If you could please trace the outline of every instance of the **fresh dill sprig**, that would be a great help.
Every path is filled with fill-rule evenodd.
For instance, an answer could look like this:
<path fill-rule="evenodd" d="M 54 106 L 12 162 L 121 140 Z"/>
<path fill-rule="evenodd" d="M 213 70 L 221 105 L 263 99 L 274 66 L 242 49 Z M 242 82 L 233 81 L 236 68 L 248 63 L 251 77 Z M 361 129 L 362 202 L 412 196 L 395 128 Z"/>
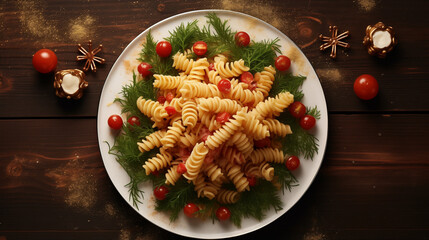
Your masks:
<path fill-rule="evenodd" d="M 250 69 L 251 72 L 254 73 L 263 71 L 266 66 L 274 65 L 274 60 L 276 56 L 276 53 L 281 53 L 280 49 L 280 45 L 278 43 L 280 39 L 277 38 L 273 40 L 264 40 L 260 42 L 253 42 L 247 47 L 237 48 L 233 49 L 232 54 L 233 60 L 243 59 L 245 63 Z"/>
<path fill-rule="evenodd" d="M 183 53 L 186 50 L 192 47 L 193 44 L 197 41 L 199 41 L 195 38 L 198 36 L 199 28 L 197 24 L 199 20 L 195 20 L 192 22 L 190 22 L 186 24 L 182 23 L 171 32 L 169 30 L 170 36 L 166 38 L 164 39 L 168 41 L 172 44 L 172 53 L 175 53 L 179 51 Z"/>
<path fill-rule="evenodd" d="M 280 184 L 283 194 L 285 189 L 289 191 L 291 191 L 292 187 L 294 187 L 299 186 L 298 181 L 292 173 L 286 168 L 285 164 L 272 164 L 275 170 L 274 171 L 276 179 L 276 181 Z"/>
<path fill-rule="evenodd" d="M 269 94 L 271 96 L 269 97 L 274 97 L 280 93 L 286 91 L 287 91 L 294 95 L 294 101 L 299 101 L 303 98 L 304 94 L 300 88 L 306 78 L 305 76 L 295 76 L 289 73 L 287 74 L 280 73 L 276 73 L 275 77 L 275 81 L 273 83 L 272 88 Z"/>
<path fill-rule="evenodd" d="M 231 215 L 230 219 L 236 227 L 241 227 L 241 221 L 243 218 L 252 217 L 258 220 L 262 220 L 265 216 L 265 212 L 271 208 L 273 208 L 276 212 L 282 210 L 282 202 L 280 197 L 278 193 L 278 189 L 270 182 L 261 179 L 256 186 L 252 187 L 251 191 L 247 191 L 243 192 L 241 196 L 240 201 L 235 204 L 228 205 L 229 210 L 231 211 Z"/>
<path fill-rule="evenodd" d="M 182 178 L 177 181 L 175 185 L 170 188 L 167 194 L 165 199 L 161 201 L 156 201 L 155 209 L 158 211 L 162 211 L 170 213 L 170 221 L 173 221 L 177 219 L 180 212 L 190 199 L 197 199 L 196 193 L 194 190 L 194 186 L 192 183 L 188 183 Z"/>
<path fill-rule="evenodd" d="M 142 51 L 140 53 L 140 57 L 137 59 L 141 62 L 144 62 L 149 63 L 152 67 L 151 71 L 154 73 L 166 75 L 177 75 L 177 71 L 173 68 L 171 67 L 173 63 L 173 59 L 169 57 L 165 58 L 160 58 L 156 52 L 156 47 L 157 43 L 154 39 L 152 35 L 150 30 L 149 29 L 146 39 L 145 43 L 143 43 Z"/>
<path fill-rule="evenodd" d="M 281 139 L 283 150 L 286 154 L 299 156 L 303 156 L 309 159 L 313 159 L 314 155 L 318 152 L 318 139 L 313 135 L 306 130 L 305 130 L 300 126 L 299 121 L 290 115 L 289 111 L 284 111 L 278 118 L 279 121 L 290 126 L 293 134 L 288 134 L 285 138 Z"/>
<path fill-rule="evenodd" d="M 317 109 L 317 106 L 311 107 L 312 106 L 308 107 L 307 108 L 306 114 L 309 115 L 310 115 L 319 120 L 321 116 L 320 110 Z"/>

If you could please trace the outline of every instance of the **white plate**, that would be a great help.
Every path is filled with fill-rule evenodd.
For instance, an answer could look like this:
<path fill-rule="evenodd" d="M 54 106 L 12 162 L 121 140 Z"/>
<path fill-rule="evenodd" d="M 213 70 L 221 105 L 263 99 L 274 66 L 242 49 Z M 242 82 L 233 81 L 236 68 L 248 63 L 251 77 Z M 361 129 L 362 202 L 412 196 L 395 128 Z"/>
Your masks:
<path fill-rule="evenodd" d="M 291 70 L 293 74 L 308 76 L 302 87 L 305 95 L 303 103 L 309 106 L 317 106 L 321 113 L 321 118 L 313 132 L 319 140 L 319 151 L 312 160 L 306 159 L 301 159 L 301 166 L 294 174 L 299 182 L 299 186 L 293 188 L 291 192 L 286 191 L 282 197 L 283 203 L 283 209 L 277 213 L 273 210 L 266 213 L 266 217 L 261 221 L 253 219 L 243 219 L 241 228 L 237 228 L 231 222 L 221 222 L 208 220 L 202 221 L 186 218 L 183 214 L 174 222 L 170 222 L 168 215 L 154 211 L 154 198 L 152 194 L 152 184 L 147 184 L 141 187 L 145 193 L 143 202 L 137 210 L 129 200 L 129 191 L 125 186 L 129 181 L 129 177 L 112 155 L 108 154 L 108 146 L 105 141 L 113 145 L 115 136 L 107 125 L 107 120 L 110 115 L 120 113 L 121 109 L 118 104 L 112 104 L 114 98 L 118 96 L 123 85 L 129 83 L 132 79 L 132 70 L 139 64 L 136 60 L 142 47 L 142 43 L 148 31 L 148 28 L 138 36 L 126 47 L 113 66 L 107 78 L 103 88 L 99 104 L 97 124 L 100 149 L 104 164 L 111 181 L 122 196 L 136 211 L 148 220 L 160 227 L 177 234 L 189 237 L 208 239 L 226 238 L 245 234 L 256 230 L 274 221 L 288 211 L 303 195 L 315 177 L 321 165 L 326 146 L 328 126 L 327 109 L 324 94 L 318 78 L 310 63 L 298 47 L 284 34 L 272 26 L 254 17 L 237 12 L 220 10 L 200 10 L 176 15 L 162 21 L 150 27 L 155 40 L 160 40 L 168 35 L 170 31 L 183 22 L 188 23 L 198 18 L 200 26 L 206 24 L 206 14 L 213 11 L 223 20 L 227 19 L 233 31 L 245 31 L 256 41 L 279 38 L 282 52 L 291 58 L 292 64 Z"/>

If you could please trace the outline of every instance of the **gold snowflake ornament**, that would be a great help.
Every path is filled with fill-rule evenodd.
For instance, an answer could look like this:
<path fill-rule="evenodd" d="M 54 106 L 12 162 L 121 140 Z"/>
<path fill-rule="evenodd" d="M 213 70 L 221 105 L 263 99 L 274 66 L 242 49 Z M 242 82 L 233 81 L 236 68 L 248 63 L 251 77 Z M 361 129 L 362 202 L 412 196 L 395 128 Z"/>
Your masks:
<path fill-rule="evenodd" d="M 331 33 L 331 37 L 324 36 L 321 34 L 319 35 L 319 39 L 323 41 L 324 42 L 326 42 L 320 46 L 320 50 L 322 51 L 330 47 L 332 48 L 331 51 L 330 57 L 334 59 L 335 57 L 336 59 L 336 49 L 337 45 L 346 48 L 350 48 L 350 44 L 342 41 L 341 40 L 349 36 L 349 31 L 346 31 L 338 35 L 338 27 L 336 26 L 329 26 L 329 30 Z"/>
<path fill-rule="evenodd" d="M 89 40 L 88 45 L 88 50 L 84 49 L 81 44 L 78 44 L 78 51 L 84 55 L 79 55 L 75 58 L 79 61 L 82 60 L 86 60 L 85 64 L 83 68 L 84 71 L 88 71 L 90 67 L 93 72 L 96 72 L 96 67 L 95 62 L 97 62 L 101 64 L 105 63 L 105 59 L 96 56 L 97 53 L 101 51 L 103 47 L 101 43 L 97 48 L 93 49 L 92 48 L 92 42 L 93 41 Z"/>

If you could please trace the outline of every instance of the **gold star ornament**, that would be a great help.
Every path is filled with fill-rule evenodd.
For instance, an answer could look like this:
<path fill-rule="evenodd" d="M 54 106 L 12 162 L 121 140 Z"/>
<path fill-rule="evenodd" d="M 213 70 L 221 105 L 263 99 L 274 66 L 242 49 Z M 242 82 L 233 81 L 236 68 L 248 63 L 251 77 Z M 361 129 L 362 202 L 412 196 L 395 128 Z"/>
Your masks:
<path fill-rule="evenodd" d="M 320 46 L 320 50 L 322 51 L 330 47 L 331 47 L 331 52 L 330 57 L 334 59 L 336 58 L 336 51 L 337 45 L 346 48 L 350 48 L 350 44 L 342 41 L 341 40 L 349 36 L 349 31 L 346 31 L 338 35 L 338 27 L 336 26 L 329 26 L 329 30 L 331 34 L 331 37 L 325 36 L 321 34 L 319 35 L 319 39 L 326 43 L 324 43 Z"/>
<path fill-rule="evenodd" d="M 84 60 L 86 60 L 85 64 L 83 68 L 84 71 L 88 71 L 90 67 L 93 72 L 96 72 L 96 67 L 95 62 L 102 64 L 105 63 L 105 59 L 96 56 L 97 53 L 101 51 L 103 47 L 101 43 L 97 48 L 93 49 L 92 48 L 92 42 L 93 41 L 89 40 L 88 45 L 88 50 L 87 50 L 80 44 L 78 44 L 78 51 L 84 55 L 79 55 L 75 58 L 79 61 Z"/>

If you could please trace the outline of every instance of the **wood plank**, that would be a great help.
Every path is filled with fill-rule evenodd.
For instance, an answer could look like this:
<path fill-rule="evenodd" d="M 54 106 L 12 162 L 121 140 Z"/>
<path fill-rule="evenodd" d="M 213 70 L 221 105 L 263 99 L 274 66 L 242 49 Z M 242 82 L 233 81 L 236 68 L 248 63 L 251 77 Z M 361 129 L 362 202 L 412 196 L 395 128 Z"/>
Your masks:
<path fill-rule="evenodd" d="M 157 22 L 178 13 L 193 10 L 211 8 L 229 9 L 246 13 L 260 18 L 276 26 L 300 46 L 318 73 L 331 112 L 357 112 L 428 111 L 428 101 L 425 96 L 429 89 L 427 61 L 425 57 L 429 52 L 429 47 L 426 43 L 429 38 L 429 30 L 426 26 L 425 11 L 429 3 L 425 1 L 413 1 L 410 7 L 404 9 L 402 1 L 377 2 L 369 9 L 365 9 L 360 1 L 304 1 L 279 2 L 273 5 L 257 1 L 247 4 L 242 0 L 233 5 L 229 0 L 216 1 L 209 4 L 205 1 L 168 1 L 158 10 L 158 4 L 142 1 L 118 2 L 112 1 L 86 1 L 77 3 L 46 0 L 39 1 L 11 1 L 10 4 L 2 3 L 0 19 L 4 28 L 0 37 L 0 117 L 52 117 L 75 116 L 96 116 L 100 93 L 110 68 L 125 46 L 142 31 Z M 88 73 L 87 79 L 90 85 L 81 100 L 70 103 L 56 97 L 52 86 L 53 76 L 37 74 L 31 66 L 31 56 L 39 49 L 44 47 L 54 49 L 59 59 L 58 69 L 81 68 L 82 64 L 74 60 L 77 54 L 75 44 L 86 42 L 90 37 L 95 44 L 103 43 L 105 49 L 100 55 L 107 59 L 107 63 L 99 68 L 98 73 Z M 375 22 L 382 20 L 397 30 L 399 44 L 395 51 L 386 59 L 382 60 L 369 56 L 361 44 L 366 26 Z M 336 24 L 343 30 L 351 30 L 351 37 L 346 40 L 353 46 L 350 51 L 339 50 L 337 60 L 331 60 L 326 52 L 318 51 L 320 43 L 316 38 L 320 33 L 328 34 L 328 24 Z M 381 91 L 377 98 L 369 102 L 361 102 L 353 93 L 352 86 L 354 79 L 364 73 L 373 74 L 379 81 Z M 31 25 L 31 19 L 37 15 L 42 20 L 36 25 Z M 345 17 L 341 12 L 356 12 Z"/>
<path fill-rule="evenodd" d="M 314 182 L 304 196 L 290 211 L 267 227 L 237 239 L 275 237 L 279 234 L 286 235 L 291 239 L 412 239 L 421 238 L 429 234 L 428 206 L 429 194 L 429 160 L 427 156 L 426 141 L 429 131 L 425 126 L 429 120 L 429 114 L 403 114 L 387 116 L 374 114 L 354 115 L 330 114 L 328 146 L 322 167 Z M 22 120 L 0 120 L 0 130 L 2 137 L 0 144 L 0 195 L 0 235 L 8 239 L 30 238 L 35 239 L 111 238 L 128 239 L 124 236 L 156 239 L 180 239 L 180 237 L 156 227 L 136 213 L 122 198 L 114 188 L 104 169 L 98 147 L 95 125 L 95 119 L 26 119 Z M 351 126 L 364 126 L 364 129 Z"/>

